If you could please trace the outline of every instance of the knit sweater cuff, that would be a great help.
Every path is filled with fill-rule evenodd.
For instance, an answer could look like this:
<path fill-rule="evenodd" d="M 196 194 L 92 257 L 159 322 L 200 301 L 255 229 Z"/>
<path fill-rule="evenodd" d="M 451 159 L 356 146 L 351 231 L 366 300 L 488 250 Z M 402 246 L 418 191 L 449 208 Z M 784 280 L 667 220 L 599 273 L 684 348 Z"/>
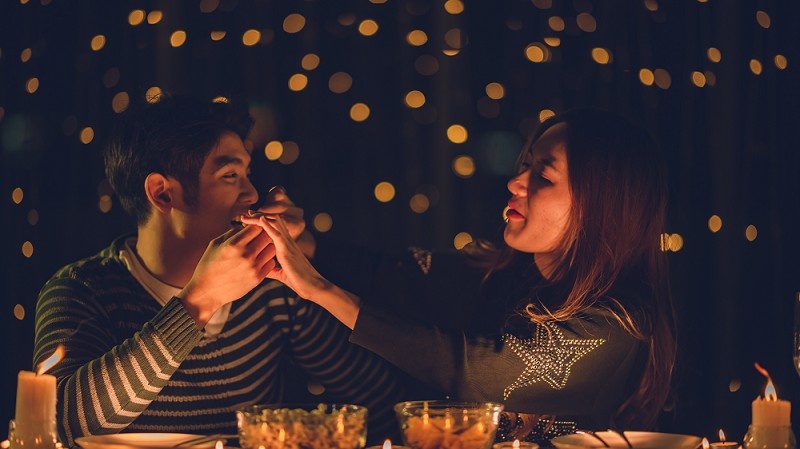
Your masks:
<path fill-rule="evenodd" d="M 196 323 L 183 306 L 181 302 L 177 297 L 173 297 L 167 303 L 156 315 L 150 322 L 153 326 L 156 332 L 161 338 L 162 342 L 177 355 L 184 356 L 188 354 L 197 344 L 201 339 L 204 333 L 197 327 Z"/>

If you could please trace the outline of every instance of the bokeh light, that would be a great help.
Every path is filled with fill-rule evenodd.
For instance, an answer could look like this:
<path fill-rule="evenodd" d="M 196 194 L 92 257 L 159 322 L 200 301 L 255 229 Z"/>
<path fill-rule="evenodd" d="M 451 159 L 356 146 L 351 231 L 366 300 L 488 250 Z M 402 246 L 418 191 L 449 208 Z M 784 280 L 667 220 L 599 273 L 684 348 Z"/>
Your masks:
<path fill-rule="evenodd" d="M 387 181 L 384 181 L 377 183 L 374 189 L 374 196 L 379 202 L 386 203 L 394 199 L 396 193 L 395 188 L 393 184 Z"/>
<path fill-rule="evenodd" d="M 329 213 L 321 212 L 314 216 L 313 221 L 313 226 L 316 231 L 324 233 L 329 231 L 332 229 L 333 223 L 332 217 Z"/>
<path fill-rule="evenodd" d="M 447 139 L 453 143 L 461 144 L 467 141 L 468 137 L 468 132 L 466 128 L 462 125 L 458 124 L 453 124 L 448 127 L 447 132 Z"/>

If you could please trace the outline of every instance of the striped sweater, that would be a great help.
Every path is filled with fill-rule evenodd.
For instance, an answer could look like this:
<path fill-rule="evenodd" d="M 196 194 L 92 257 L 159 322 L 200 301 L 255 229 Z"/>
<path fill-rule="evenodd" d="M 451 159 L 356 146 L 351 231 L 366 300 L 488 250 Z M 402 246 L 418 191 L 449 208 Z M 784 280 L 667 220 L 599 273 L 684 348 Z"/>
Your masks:
<path fill-rule="evenodd" d="M 61 343 L 66 349 L 65 357 L 47 372 L 57 377 L 57 427 L 62 444 L 73 446 L 75 438 L 86 435 L 139 432 L 236 433 L 235 410 L 248 404 L 292 401 L 285 391 L 287 365 L 291 363 L 324 386 L 328 400 L 365 405 L 369 411 L 368 440 L 378 442 L 397 431 L 391 407 L 401 396 L 389 364 L 348 341 L 349 330 L 316 305 L 298 298 L 282 284 L 268 280 L 233 304 L 220 334 L 207 338 L 175 297 L 162 307 L 142 287 L 119 258 L 124 236 L 93 256 L 63 267 L 41 288 L 36 309 L 34 366 L 50 356 Z"/>

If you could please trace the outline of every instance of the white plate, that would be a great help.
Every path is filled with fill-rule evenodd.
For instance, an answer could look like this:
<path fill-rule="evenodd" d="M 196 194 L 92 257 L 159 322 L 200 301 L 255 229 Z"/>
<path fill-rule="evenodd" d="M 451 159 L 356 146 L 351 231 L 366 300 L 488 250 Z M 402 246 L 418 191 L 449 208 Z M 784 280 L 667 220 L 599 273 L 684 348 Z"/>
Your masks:
<path fill-rule="evenodd" d="M 635 449 L 696 449 L 701 443 L 702 439 L 698 436 L 652 432 L 626 431 L 625 435 Z M 606 448 L 601 442 L 589 434 L 571 434 L 553 438 L 551 442 L 556 448 L 563 449 L 592 448 Z M 613 448 L 627 449 L 627 445 L 618 433 L 606 431 L 594 432 Z"/>
<path fill-rule="evenodd" d="M 143 448 L 152 449 L 170 449 L 177 444 L 196 438 L 202 437 L 203 435 L 179 433 L 119 433 L 121 434 L 86 436 L 74 439 L 77 445 L 84 449 L 139 449 Z M 192 449 L 214 448 L 217 440 L 205 441 L 195 445 L 185 446 Z"/>

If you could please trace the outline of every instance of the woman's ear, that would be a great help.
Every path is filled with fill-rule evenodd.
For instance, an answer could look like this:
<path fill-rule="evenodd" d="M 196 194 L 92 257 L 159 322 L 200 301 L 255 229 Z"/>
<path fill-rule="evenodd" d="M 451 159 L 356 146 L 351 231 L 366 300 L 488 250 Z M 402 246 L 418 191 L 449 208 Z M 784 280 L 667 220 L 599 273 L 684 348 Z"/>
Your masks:
<path fill-rule="evenodd" d="M 169 179 L 160 173 L 150 173 L 145 180 L 145 191 L 149 201 L 155 208 L 162 212 L 166 212 L 172 207 L 173 197 L 174 193 Z"/>

